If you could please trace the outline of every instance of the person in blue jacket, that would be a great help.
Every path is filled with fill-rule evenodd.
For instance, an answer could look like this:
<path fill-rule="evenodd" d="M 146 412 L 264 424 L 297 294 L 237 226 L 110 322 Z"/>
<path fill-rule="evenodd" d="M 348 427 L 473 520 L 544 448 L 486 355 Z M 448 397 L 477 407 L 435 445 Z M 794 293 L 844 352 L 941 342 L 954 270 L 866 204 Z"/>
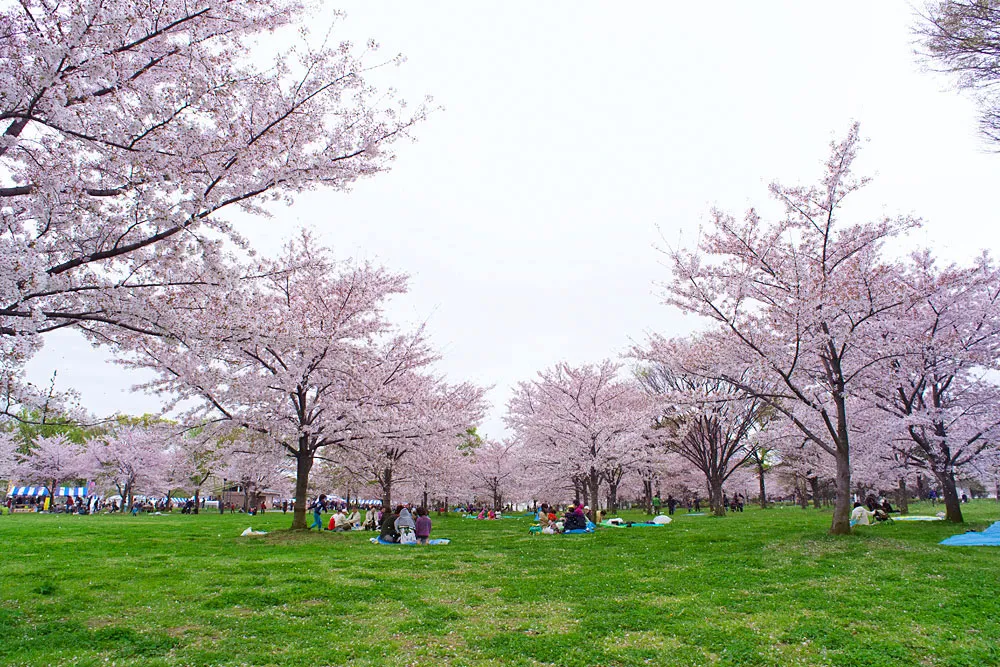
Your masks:
<path fill-rule="evenodd" d="M 309 527 L 309 531 L 315 526 L 319 531 L 323 531 L 322 518 L 322 513 L 325 508 L 325 502 L 326 498 L 325 494 L 321 494 L 311 507 L 313 512 L 313 522 Z"/>

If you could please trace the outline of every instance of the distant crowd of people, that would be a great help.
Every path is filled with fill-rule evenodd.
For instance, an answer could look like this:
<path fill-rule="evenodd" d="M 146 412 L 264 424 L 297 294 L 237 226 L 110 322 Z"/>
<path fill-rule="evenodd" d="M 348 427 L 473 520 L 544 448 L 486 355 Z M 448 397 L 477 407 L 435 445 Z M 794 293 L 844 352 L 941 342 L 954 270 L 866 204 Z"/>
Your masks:
<path fill-rule="evenodd" d="M 675 498 L 672 494 L 669 494 L 665 502 L 657 495 L 652 498 L 653 514 L 660 514 L 662 507 L 666 506 L 668 514 L 673 515 L 678 508 L 685 508 L 688 513 L 702 512 L 702 499 L 696 494 L 680 499 Z M 731 498 L 724 492 L 723 497 L 723 505 L 726 511 L 743 512 L 746 500 L 743 494 L 737 493 Z"/>

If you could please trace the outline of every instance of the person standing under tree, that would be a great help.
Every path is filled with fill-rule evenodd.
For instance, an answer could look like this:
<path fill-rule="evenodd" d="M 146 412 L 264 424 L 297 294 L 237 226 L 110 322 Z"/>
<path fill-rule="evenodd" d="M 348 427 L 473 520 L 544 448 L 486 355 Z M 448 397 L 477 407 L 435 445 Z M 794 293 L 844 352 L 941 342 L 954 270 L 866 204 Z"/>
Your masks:
<path fill-rule="evenodd" d="M 314 525 L 319 531 L 323 531 L 322 518 L 322 513 L 325 508 L 325 502 L 326 498 L 325 494 L 321 494 L 317 500 L 312 504 L 313 516 L 313 522 L 308 528 L 310 531 Z"/>

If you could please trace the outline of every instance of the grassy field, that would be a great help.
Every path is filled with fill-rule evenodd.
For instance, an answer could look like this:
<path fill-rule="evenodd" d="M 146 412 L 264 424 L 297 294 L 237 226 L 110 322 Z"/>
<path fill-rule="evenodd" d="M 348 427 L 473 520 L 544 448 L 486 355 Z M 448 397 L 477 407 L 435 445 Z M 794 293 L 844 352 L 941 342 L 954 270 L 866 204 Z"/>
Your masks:
<path fill-rule="evenodd" d="M 829 513 L 795 508 L 749 511 L 722 519 L 680 516 L 663 529 L 609 529 L 582 536 L 529 536 L 529 519 L 480 522 L 454 517 L 435 520 L 434 537 L 452 537 L 452 545 L 436 547 L 382 547 L 368 544 L 369 534 L 293 534 L 284 530 L 291 515 L 88 517 L 24 514 L 0 517 L 0 665 L 605 665 L 1000 665 L 1000 548 L 939 547 L 942 538 L 1000 519 L 1000 504 L 980 500 L 966 509 L 970 523 L 962 529 L 938 523 L 900 523 L 861 529 L 846 539 L 825 536 Z M 239 538 L 246 526 L 273 531 L 266 537 Z"/>

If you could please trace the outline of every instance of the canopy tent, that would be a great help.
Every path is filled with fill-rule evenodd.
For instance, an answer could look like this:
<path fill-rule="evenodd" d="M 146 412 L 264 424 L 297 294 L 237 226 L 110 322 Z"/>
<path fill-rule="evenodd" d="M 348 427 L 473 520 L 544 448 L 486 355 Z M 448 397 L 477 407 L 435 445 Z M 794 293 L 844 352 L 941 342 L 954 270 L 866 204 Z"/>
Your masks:
<path fill-rule="evenodd" d="M 74 497 L 79 497 L 83 498 L 89 496 L 87 487 L 59 487 L 58 490 L 57 496 Z"/>
<path fill-rule="evenodd" d="M 28 486 L 22 486 L 20 487 L 14 487 L 8 495 L 15 496 L 20 496 L 37 497 L 50 495 L 46 487 Z"/>

